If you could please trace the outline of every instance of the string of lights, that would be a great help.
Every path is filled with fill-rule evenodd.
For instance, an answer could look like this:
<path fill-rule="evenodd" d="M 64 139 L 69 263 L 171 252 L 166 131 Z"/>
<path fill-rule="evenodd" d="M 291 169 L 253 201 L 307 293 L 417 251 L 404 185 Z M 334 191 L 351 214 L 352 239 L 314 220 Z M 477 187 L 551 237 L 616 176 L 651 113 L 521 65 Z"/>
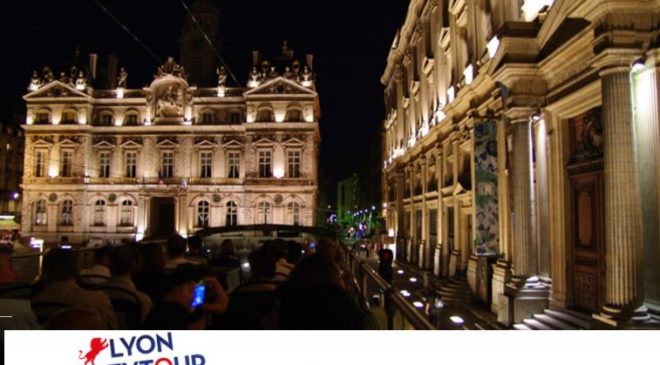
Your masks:
<path fill-rule="evenodd" d="M 219 60 L 225 68 L 236 84 L 240 87 L 241 85 L 240 83 L 233 73 L 230 68 L 221 56 L 217 49 L 201 26 L 196 18 L 185 3 L 184 0 L 180 0 L 181 4 L 193 21 L 197 27 L 204 37 L 206 41 L 212 49 Z"/>
<path fill-rule="evenodd" d="M 114 21 L 126 32 L 142 47 L 160 64 L 164 63 L 160 57 L 159 57 L 145 44 L 132 32 L 131 32 L 127 26 L 126 26 L 115 16 L 105 7 L 101 4 L 99 0 L 94 0 L 94 1 L 100 9 L 104 12 Z"/>

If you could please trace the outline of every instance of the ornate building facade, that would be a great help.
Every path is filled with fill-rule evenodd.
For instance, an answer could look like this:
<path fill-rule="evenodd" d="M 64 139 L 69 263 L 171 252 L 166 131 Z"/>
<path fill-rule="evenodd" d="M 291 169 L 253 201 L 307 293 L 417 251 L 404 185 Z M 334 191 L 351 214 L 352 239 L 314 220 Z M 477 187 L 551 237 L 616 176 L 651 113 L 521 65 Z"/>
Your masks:
<path fill-rule="evenodd" d="M 12 125 L 0 125 L 0 213 L 7 214 L 15 216 L 17 221 L 20 221 L 21 205 L 21 192 L 20 185 L 23 172 L 23 161 L 24 139 L 23 131 L 20 127 Z"/>
<path fill-rule="evenodd" d="M 320 108 L 310 64 L 303 66 L 292 58 L 284 71 L 271 67 L 267 60 L 256 59 L 246 88 L 227 86 L 225 69 L 219 68 L 216 87 L 195 87 L 188 84 L 185 70 L 171 58 L 158 69 L 150 85 L 141 89 L 127 88 L 127 72 L 121 69 L 115 89 L 101 90 L 92 87 L 96 78 L 94 56 L 86 72 L 74 70 L 56 79 L 47 67 L 41 75 L 35 71 L 25 100 L 27 105 L 27 119 L 23 128 L 26 136 L 23 187 L 23 234 L 41 238 L 49 242 L 68 241 L 75 244 L 96 240 L 110 241 L 167 235 L 175 231 L 185 236 L 205 227 L 268 223 L 312 226 L 316 220 L 317 170 Z"/>
<path fill-rule="evenodd" d="M 616 326 L 648 319 L 648 310 L 657 313 L 660 296 L 659 272 L 660 142 L 659 98 L 660 94 L 660 5 L 657 1 L 533 0 L 412 0 L 404 23 L 392 44 L 383 78 L 387 111 L 383 135 L 383 206 L 388 228 L 397 239 L 397 256 L 442 277 L 464 277 L 474 296 L 488 303 L 503 324 L 519 323 L 546 308 L 571 309 L 587 313 L 603 323 Z"/>

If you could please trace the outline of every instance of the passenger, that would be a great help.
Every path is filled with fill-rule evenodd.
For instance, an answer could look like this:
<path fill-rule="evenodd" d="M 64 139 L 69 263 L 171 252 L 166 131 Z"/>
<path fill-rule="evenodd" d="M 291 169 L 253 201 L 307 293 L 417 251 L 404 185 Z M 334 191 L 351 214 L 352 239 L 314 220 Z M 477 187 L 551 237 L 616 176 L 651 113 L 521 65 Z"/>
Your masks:
<path fill-rule="evenodd" d="M 58 312 L 51 317 L 45 324 L 44 329 L 49 330 L 102 330 L 106 329 L 105 325 L 97 313 L 88 309 L 76 308 L 70 308 Z"/>
<path fill-rule="evenodd" d="M 326 255 L 315 254 L 302 259 L 292 273 L 289 281 L 282 289 L 280 305 L 278 309 L 279 315 L 279 329 L 286 329 L 307 330 L 311 329 L 332 330 L 357 330 L 366 328 L 367 318 L 366 314 L 357 306 L 355 301 L 345 289 L 340 268 Z"/>
<path fill-rule="evenodd" d="M 295 266 L 300 260 L 303 256 L 303 245 L 293 240 L 291 240 L 287 242 L 288 246 L 287 255 L 287 261 L 291 264 Z"/>
<path fill-rule="evenodd" d="M 35 305 L 43 305 L 47 304 L 58 303 L 63 307 L 69 306 L 70 307 L 88 309 L 97 313 L 101 318 L 106 329 L 117 329 L 117 323 L 113 308 L 107 295 L 103 292 L 86 290 L 79 287 L 76 282 L 76 278 L 78 271 L 78 257 L 75 251 L 59 248 L 52 249 L 44 256 L 42 268 L 43 272 L 42 277 L 44 286 L 42 290 L 33 295 L 32 300 L 33 310 Z"/>
<path fill-rule="evenodd" d="M 140 291 L 136 288 L 131 276 L 138 266 L 136 250 L 133 246 L 123 245 L 114 248 L 111 255 L 111 271 L 112 275 L 108 281 L 103 284 L 102 288 L 108 288 L 117 287 L 125 290 L 134 296 L 139 302 L 141 310 L 141 320 L 144 320 L 153 306 L 150 298 L 147 294 Z M 134 298 L 121 295 L 119 295 L 119 299 L 131 300 Z M 112 301 L 114 294 L 109 294 Z M 105 293 L 112 293 L 111 289 Z"/>
<path fill-rule="evenodd" d="M 145 321 L 143 329 L 152 330 L 171 330 L 204 329 L 210 315 L 224 313 L 227 309 L 229 298 L 215 277 L 207 276 L 203 266 L 191 264 L 183 264 L 176 267 L 168 276 L 166 286 L 167 293 L 163 301 L 155 305 Z M 206 290 L 205 303 L 198 309 L 193 309 L 192 305 L 195 289 L 201 279 L 204 283 Z"/>
<path fill-rule="evenodd" d="M 83 269 L 80 271 L 78 280 L 81 285 L 94 285 L 104 283 L 111 276 L 110 269 L 110 255 L 112 251 L 112 246 L 107 245 L 94 249 L 94 265 L 90 268 Z"/>
<path fill-rule="evenodd" d="M 286 258 L 288 254 L 288 247 L 287 243 L 280 239 L 275 240 L 271 241 L 265 243 L 264 246 L 270 250 L 276 260 L 275 274 L 272 280 L 276 282 L 283 282 L 288 280 L 290 274 L 294 266 L 288 262 L 287 262 Z"/>
<path fill-rule="evenodd" d="M 0 318 L 0 336 L 4 336 L 4 330 L 17 330 L 40 329 L 36 317 L 31 308 L 30 299 L 11 297 L 0 297 L 0 313 L 11 313 L 12 318 Z M 11 261 L 12 249 L 3 249 L 0 249 L 0 287 L 14 287 L 17 279 L 17 275 Z M 4 338 L 0 338 L 0 342 L 4 343 Z"/>
<path fill-rule="evenodd" d="M 165 294 L 164 290 L 165 286 L 166 273 L 165 268 L 165 257 L 161 244 L 151 242 L 140 246 L 139 251 L 141 259 L 141 264 L 138 272 L 133 275 L 133 281 L 137 289 L 149 295 L 153 302 L 159 302 Z"/>
<path fill-rule="evenodd" d="M 250 265 L 252 276 L 248 282 L 238 287 L 231 293 L 229 307 L 225 315 L 214 322 L 214 329 L 233 329 L 246 330 L 273 329 L 271 315 L 273 311 L 278 285 L 272 281 L 275 271 L 275 258 L 267 247 L 262 246 L 251 253 L 248 258 Z"/>
<path fill-rule="evenodd" d="M 196 263 L 204 265 L 208 264 L 208 260 L 203 253 L 202 240 L 199 236 L 192 236 L 187 239 L 188 252 L 185 256 L 185 258 Z"/>
<path fill-rule="evenodd" d="M 166 244 L 167 261 L 165 267 L 166 271 L 175 269 L 178 265 L 189 263 L 195 264 L 197 263 L 184 257 L 186 249 L 187 244 L 186 239 L 179 235 L 176 234 L 169 237 Z"/>
<path fill-rule="evenodd" d="M 214 266 L 230 268 L 236 268 L 241 266 L 240 258 L 236 254 L 233 242 L 229 239 L 225 239 L 221 244 L 220 251 L 220 255 L 212 260 L 211 265 Z"/>

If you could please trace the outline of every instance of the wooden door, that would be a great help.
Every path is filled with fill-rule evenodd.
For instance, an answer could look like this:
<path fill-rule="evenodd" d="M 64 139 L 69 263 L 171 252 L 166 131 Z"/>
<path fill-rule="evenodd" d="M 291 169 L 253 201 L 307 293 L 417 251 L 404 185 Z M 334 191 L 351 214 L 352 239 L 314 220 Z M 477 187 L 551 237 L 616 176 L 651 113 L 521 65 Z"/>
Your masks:
<path fill-rule="evenodd" d="M 587 312 L 597 312 L 603 304 L 604 292 L 604 206 L 603 175 L 601 171 L 571 177 L 573 214 L 571 235 L 572 239 L 572 271 L 573 301 L 575 309 Z"/>

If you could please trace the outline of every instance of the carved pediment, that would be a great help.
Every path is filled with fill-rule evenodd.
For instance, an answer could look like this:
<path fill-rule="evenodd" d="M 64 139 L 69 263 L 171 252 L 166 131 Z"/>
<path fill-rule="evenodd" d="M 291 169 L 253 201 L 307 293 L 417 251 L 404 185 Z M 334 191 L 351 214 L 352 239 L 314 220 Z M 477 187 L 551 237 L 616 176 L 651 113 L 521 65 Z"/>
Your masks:
<path fill-rule="evenodd" d="M 53 145 L 54 141 L 54 137 L 52 136 L 33 136 L 32 139 L 33 144 L 37 146 L 49 146 Z"/>
<path fill-rule="evenodd" d="M 116 137 L 110 136 L 103 136 L 101 137 L 94 137 L 93 142 L 93 146 L 96 148 L 114 148 L 116 144 Z"/>
<path fill-rule="evenodd" d="M 244 93 L 244 96 L 268 95 L 277 94 L 288 94 L 307 95 L 312 96 L 316 95 L 316 92 L 297 83 L 291 80 L 289 80 L 283 77 L 278 77 L 264 83 L 259 86 Z"/>
<path fill-rule="evenodd" d="M 142 147 L 143 143 L 143 138 L 141 137 L 124 137 L 122 141 L 121 146 L 123 148 L 137 148 Z"/>
<path fill-rule="evenodd" d="M 225 147 L 242 147 L 244 143 L 242 137 L 236 136 L 227 136 L 223 137 L 222 141 Z"/>
<path fill-rule="evenodd" d="M 82 138 L 83 137 L 77 136 L 61 136 L 59 139 L 59 144 L 62 146 L 75 146 L 80 145 Z"/>
<path fill-rule="evenodd" d="M 157 146 L 161 148 L 175 148 L 179 146 L 177 137 L 171 136 L 173 137 L 159 137 L 158 139 Z"/>
<path fill-rule="evenodd" d="M 56 80 L 49 83 L 43 86 L 36 90 L 31 92 L 24 96 L 24 100 L 42 98 L 54 98 L 52 97 L 61 98 L 90 98 L 90 96 L 74 88 L 69 85 L 62 82 Z"/>
<path fill-rule="evenodd" d="M 252 143 L 255 144 L 272 144 L 277 143 L 277 140 L 275 136 L 270 134 L 261 134 L 257 135 L 252 136 Z"/>
<path fill-rule="evenodd" d="M 195 147 L 198 148 L 204 148 L 204 147 L 208 148 L 212 148 L 216 147 L 216 140 L 214 137 L 206 136 L 202 136 L 200 137 L 195 137 L 194 142 Z"/>
<path fill-rule="evenodd" d="M 305 137 L 301 135 L 286 135 L 282 137 L 283 144 L 288 145 L 303 145 L 305 140 Z"/>

